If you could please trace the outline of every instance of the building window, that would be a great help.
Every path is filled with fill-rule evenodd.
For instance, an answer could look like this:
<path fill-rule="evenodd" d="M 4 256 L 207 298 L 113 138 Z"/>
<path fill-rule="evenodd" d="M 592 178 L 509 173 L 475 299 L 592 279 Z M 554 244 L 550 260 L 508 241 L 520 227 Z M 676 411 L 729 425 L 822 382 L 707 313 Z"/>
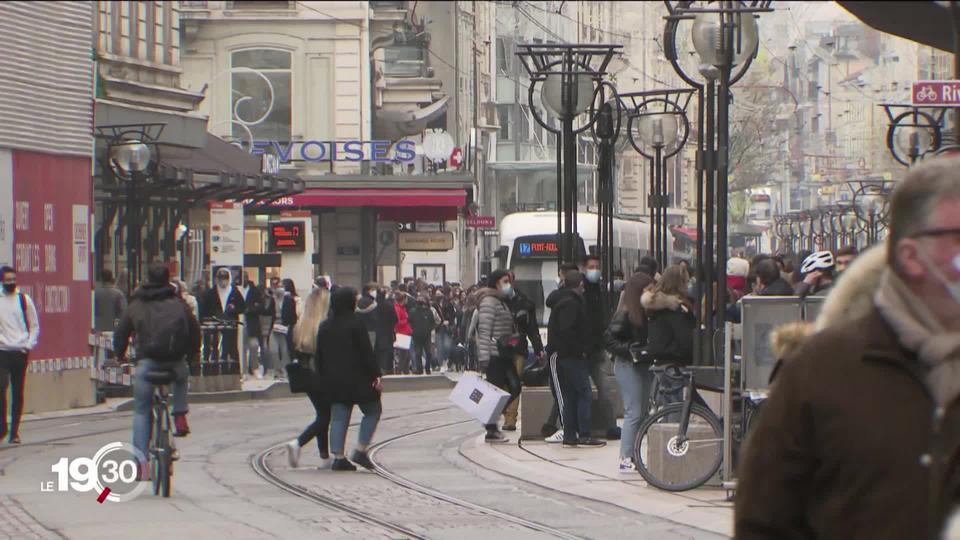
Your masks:
<path fill-rule="evenodd" d="M 531 139 L 529 110 L 526 106 L 520 105 L 520 132 L 519 137 L 522 142 L 526 142 Z"/>
<path fill-rule="evenodd" d="M 384 62 L 383 66 L 384 74 L 388 76 L 401 77 L 418 77 L 422 76 L 426 62 L 426 49 L 419 46 L 411 45 L 399 45 L 384 48 Z"/>
<path fill-rule="evenodd" d="M 498 104 L 497 109 L 499 128 L 498 134 L 501 141 L 510 141 L 511 139 L 510 110 L 513 105 L 507 104 Z"/>
<path fill-rule="evenodd" d="M 232 133 L 234 138 L 246 142 L 251 136 L 255 140 L 266 140 L 284 142 L 289 142 L 291 135 L 291 81 L 292 73 L 290 52 L 272 49 L 249 49 L 232 53 L 231 104 Z"/>
<path fill-rule="evenodd" d="M 496 42 L 497 72 L 500 73 L 507 73 L 510 66 L 508 61 L 507 46 L 505 39 L 502 37 L 497 37 Z"/>

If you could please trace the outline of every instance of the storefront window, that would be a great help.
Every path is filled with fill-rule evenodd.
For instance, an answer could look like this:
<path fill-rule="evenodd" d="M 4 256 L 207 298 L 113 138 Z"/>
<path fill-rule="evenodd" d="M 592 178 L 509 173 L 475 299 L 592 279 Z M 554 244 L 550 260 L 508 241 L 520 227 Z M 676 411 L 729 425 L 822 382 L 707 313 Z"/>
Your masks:
<path fill-rule="evenodd" d="M 231 102 L 232 133 L 234 138 L 247 143 L 248 139 L 287 142 L 291 139 L 291 87 L 291 54 L 285 51 L 272 49 L 249 49 L 232 53 Z"/>

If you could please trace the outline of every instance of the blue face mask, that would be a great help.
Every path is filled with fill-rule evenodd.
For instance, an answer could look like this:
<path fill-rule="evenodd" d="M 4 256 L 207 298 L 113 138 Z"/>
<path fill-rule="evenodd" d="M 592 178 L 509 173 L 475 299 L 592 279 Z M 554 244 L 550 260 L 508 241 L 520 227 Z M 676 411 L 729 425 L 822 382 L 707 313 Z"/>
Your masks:
<path fill-rule="evenodd" d="M 504 285 L 503 285 L 500 290 L 501 290 L 502 294 L 506 296 L 507 297 L 512 297 L 513 295 L 513 291 L 512 284 L 508 283 Z"/>
<path fill-rule="evenodd" d="M 598 269 L 591 269 L 586 271 L 586 279 L 591 283 L 595 284 L 600 282 L 601 278 L 601 271 Z"/>

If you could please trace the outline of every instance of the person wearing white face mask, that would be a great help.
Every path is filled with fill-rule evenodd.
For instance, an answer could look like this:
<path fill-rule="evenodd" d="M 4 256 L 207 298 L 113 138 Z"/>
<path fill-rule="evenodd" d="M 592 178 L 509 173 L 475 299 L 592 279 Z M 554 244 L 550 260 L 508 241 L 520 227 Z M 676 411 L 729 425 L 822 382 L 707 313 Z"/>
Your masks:
<path fill-rule="evenodd" d="M 887 244 L 867 251 L 848 268 L 829 294 L 815 325 L 816 332 L 805 337 L 775 368 L 771 389 L 743 449 L 738 467 L 735 521 L 736 538 L 957 538 L 960 530 L 943 531 L 950 513 L 960 508 L 960 234 L 960 158 L 939 157 L 912 167 L 891 196 Z M 953 529 L 960 529 L 960 517 L 950 519 Z"/>

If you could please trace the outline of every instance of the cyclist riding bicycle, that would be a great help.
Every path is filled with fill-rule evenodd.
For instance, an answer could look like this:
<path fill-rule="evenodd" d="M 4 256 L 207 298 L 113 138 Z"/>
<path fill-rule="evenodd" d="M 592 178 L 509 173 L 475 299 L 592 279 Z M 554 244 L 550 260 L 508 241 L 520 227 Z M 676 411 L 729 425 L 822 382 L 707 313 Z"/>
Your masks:
<path fill-rule="evenodd" d="M 185 436 L 190 432 L 186 419 L 187 407 L 187 384 L 189 372 L 186 360 L 187 356 L 199 354 L 201 339 L 201 330 L 198 322 L 185 302 L 177 296 L 171 282 L 168 268 L 161 263 L 154 263 L 148 268 L 147 281 L 134 293 L 134 299 L 122 316 L 114 335 L 114 349 L 118 358 L 124 359 L 130 336 L 134 336 L 135 354 L 133 446 L 141 452 L 140 458 L 146 460 L 150 435 L 151 409 L 154 387 L 146 378 L 147 372 L 160 371 L 172 371 L 176 376 L 172 384 L 175 436 Z M 148 463 L 142 462 L 140 468 L 140 480 L 147 480 Z"/>

